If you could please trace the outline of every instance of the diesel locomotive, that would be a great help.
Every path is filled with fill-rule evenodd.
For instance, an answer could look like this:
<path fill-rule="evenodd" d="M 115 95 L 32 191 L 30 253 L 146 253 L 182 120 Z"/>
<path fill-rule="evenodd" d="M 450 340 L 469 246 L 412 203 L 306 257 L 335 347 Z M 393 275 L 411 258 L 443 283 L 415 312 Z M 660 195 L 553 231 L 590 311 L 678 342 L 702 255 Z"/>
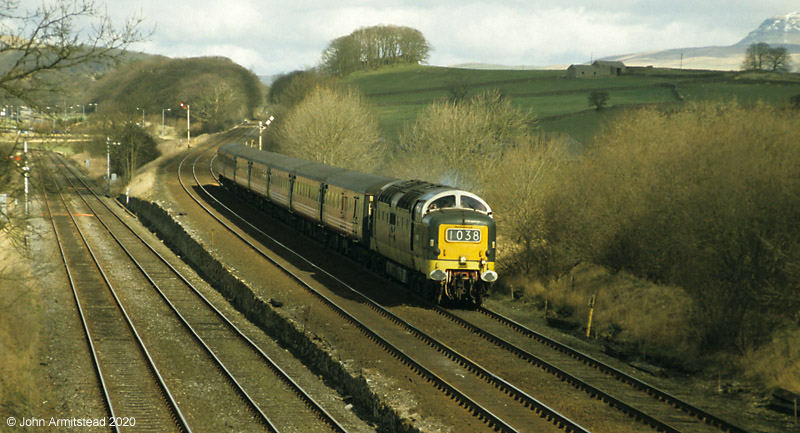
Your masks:
<path fill-rule="evenodd" d="M 221 184 L 250 198 L 263 208 L 270 208 L 305 233 L 393 278 L 436 303 L 446 299 L 480 304 L 498 275 L 495 271 L 496 229 L 490 206 L 476 194 L 446 186 L 415 180 L 403 180 L 349 170 L 255 149 L 240 144 L 230 143 L 219 147 L 214 164 Z"/>

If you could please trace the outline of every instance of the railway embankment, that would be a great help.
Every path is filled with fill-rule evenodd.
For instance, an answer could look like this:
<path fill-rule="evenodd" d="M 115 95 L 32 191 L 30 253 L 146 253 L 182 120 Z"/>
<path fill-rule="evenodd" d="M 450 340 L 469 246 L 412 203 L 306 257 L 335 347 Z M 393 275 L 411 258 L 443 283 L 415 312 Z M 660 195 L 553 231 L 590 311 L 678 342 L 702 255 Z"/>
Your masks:
<path fill-rule="evenodd" d="M 351 398 L 356 412 L 363 418 L 379 426 L 379 430 L 405 432 L 419 432 L 387 403 L 359 371 L 340 359 L 337 353 L 321 339 L 304 330 L 303 325 L 292 315 L 281 310 L 281 301 L 274 299 L 265 299 L 257 294 L 244 278 L 238 275 L 237 271 L 226 266 L 213 251 L 207 248 L 202 241 L 180 222 L 180 216 L 158 202 L 152 202 L 132 197 L 127 200 L 123 197 L 120 201 L 149 229 L 157 234 L 159 238 L 227 299 L 232 305 L 252 322 L 298 357 L 313 371 L 331 383 L 344 398 Z"/>

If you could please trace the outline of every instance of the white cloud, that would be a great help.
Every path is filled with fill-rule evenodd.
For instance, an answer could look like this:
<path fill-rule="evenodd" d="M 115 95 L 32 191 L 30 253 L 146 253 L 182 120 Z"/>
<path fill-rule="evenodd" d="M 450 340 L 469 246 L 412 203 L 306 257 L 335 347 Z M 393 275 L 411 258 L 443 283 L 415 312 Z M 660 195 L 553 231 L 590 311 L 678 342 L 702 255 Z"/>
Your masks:
<path fill-rule="evenodd" d="M 760 2 L 711 0 L 707 1 L 679 0 L 665 3 L 640 0 L 608 0 L 603 2 L 556 0 L 445 0 L 438 2 L 418 0 L 342 0 L 335 2 L 316 0 L 300 0 L 293 2 L 246 0 L 140 0 L 136 2 L 107 0 L 106 8 L 117 24 L 137 13 L 146 19 L 146 28 L 156 27 L 150 41 L 136 45 L 133 49 L 175 57 L 214 55 L 227 56 L 243 66 L 268 74 L 315 66 L 323 49 L 332 39 L 349 33 L 359 27 L 381 24 L 406 25 L 420 30 L 432 44 L 431 63 L 441 65 L 468 62 L 480 62 L 513 65 L 542 65 L 576 63 L 603 56 L 671 48 L 734 44 L 768 17 L 797 10 L 796 0 L 765 0 Z M 22 0 L 23 7 L 34 8 L 43 0 Z"/>

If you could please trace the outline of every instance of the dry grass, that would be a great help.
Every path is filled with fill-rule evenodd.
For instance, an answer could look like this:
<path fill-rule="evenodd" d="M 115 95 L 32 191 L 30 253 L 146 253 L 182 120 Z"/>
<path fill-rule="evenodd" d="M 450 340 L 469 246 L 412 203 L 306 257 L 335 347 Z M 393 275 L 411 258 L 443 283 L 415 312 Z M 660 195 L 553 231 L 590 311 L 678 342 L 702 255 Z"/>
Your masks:
<path fill-rule="evenodd" d="M 770 342 L 754 350 L 747 352 L 741 359 L 741 369 L 747 377 L 757 382 L 769 390 L 781 388 L 800 394 L 800 347 L 797 343 L 800 339 L 800 329 L 795 328 L 776 332 Z"/>
<path fill-rule="evenodd" d="M 800 327 L 790 327 L 774 333 L 770 341 L 741 355 L 731 353 L 715 354 L 706 360 L 700 348 L 697 327 L 691 319 L 694 302 L 682 288 L 654 284 L 621 272 L 614 274 L 599 266 L 581 263 L 563 278 L 544 282 L 517 275 L 506 279 L 505 287 L 513 289 L 515 297 L 532 308 L 543 309 L 546 301 L 550 316 L 566 311 L 585 328 L 589 313 L 588 301 L 596 293 L 596 301 L 592 327 L 594 337 L 607 337 L 613 324 L 620 332 L 613 337 L 615 341 L 634 344 L 648 355 L 655 354 L 682 362 L 684 366 L 708 365 L 710 371 L 715 369 L 742 377 L 767 393 L 779 387 L 795 393 L 800 392 Z"/>
<path fill-rule="evenodd" d="M 156 183 L 158 171 L 163 161 L 187 149 L 186 145 L 181 138 L 159 142 L 157 146 L 159 157 L 139 168 L 134 177 L 128 184 L 119 183 L 111 188 L 117 193 L 125 194 L 126 188 L 130 188 L 130 195 L 146 199 L 151 197 Z M 66 155 L 84 172 L 98 182 L 103 182 L 107 169 L 107 162 L 105 157 L 93 157 L 87 152 Z M 208 139 L 206 134 L 193 139 L 193 146 L 202 144 Z M 85 160 L 89 160 L 89 169 L 86 168 Z"/>
<path fill-rule="evenodd" d="M 185 145 L 179 140 L 172 140 L 159 143 L 157 147 L 160 156 L 154 160 L 146 164 L 137 170 L 136 174 L 132 180 L 127 185 L 130 189 L 130 195 L 136 197 L 146 199 L 150 198 L 153 194 L 155 185 L 160 167 L 164 160 L 169 158 L 187 149 Z M 202 144 L 207 138 L 206 134 L 197 138 L 197 144 Z M 124 193 L 124 187 L 121 192 Z"/>
<path fill-rule="evenodd" d="M 673 352 L 673 356 L 693 356 L 696 350 L 692 328 L 686 314 L 693 308 L 692 301 L 681 288 L 653 284 L 634 277 L 624 272 L 613 274 L 599 266 L 582 264 L 577 266 L 566 276 L 545 282 L 527 280 L 523 277 L 512 278 L 508 283 L 524 298 L 537 301 L 540 305 L 546 301 L 551 314 L 559 310 L 571 312 L 571 317 L 586 326 L 589 315 L 589 300 L 596 295 L 592 328 L 594 337 L 608 333 L 612 327 L 619 329 L 615 339 L 653 349 Z"/>
<path fill-rule="evenodd" d="M 0 299 L 0 410 L 8 416 L 29 416 L 31 412 L 42 400 L 35 378 L 35 373 L 37 365 L 36 356 L 40 343 L 39 339 L 41 323 L 41 318 L 38 292 L 39 288 L 30 284 L 35 280 L 30 277 L 30 271 L 25 260 L 12 245 L 5 233 L 0 233 Z"/>

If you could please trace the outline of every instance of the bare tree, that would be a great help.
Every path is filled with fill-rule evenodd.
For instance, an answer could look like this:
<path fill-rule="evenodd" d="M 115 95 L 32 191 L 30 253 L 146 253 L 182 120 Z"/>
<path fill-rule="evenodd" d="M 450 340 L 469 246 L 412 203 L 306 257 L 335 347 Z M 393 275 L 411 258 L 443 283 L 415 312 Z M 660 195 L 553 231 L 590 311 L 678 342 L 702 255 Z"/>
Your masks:
<path fill-rule="evenodd" d="M 230 124 L 242 118 L 245 114 L 245 106 L 242 102 L 245 98 L 243 90 L 227 81 L 220 80 L 218 75 L 208 72 L 186 83 L 180 99 L 191 102 L 192 115 L 195 119 L 204 123 L 207 130 L 215 131 L 223 128 L 225 124 Z"/>
<path fill-rule="evenodd" d="M 779 72 L 777 71 L 785 72 L 789 70 L 790 68 L 791 57 L 785 47 L 775 47 L 768 50 L 765 57 L 766 68 L 774 72 Z"/>
<path fill-rule="evenodd" d="M 791 57 L 785 47 L 773 47 L 768 44 L 763 42 L 751 44 L 746 50 L 745 57 L 742 67 L 743 70 L 762 71 L 770 71 L 774 72 L 787 71 L 790 69 Z"/>
<path fill-rule="evenodd" d="M 326 71 L 332 75 L 340 76 L 344 76 L 361 69 L 360 50 L 354 38 L 348 36 L 344 36 L 333 40 L 323 52 L 321 63 Z"/>
<path fill-rule="evenodd" d="M 745 53 L 745 58 L 742 67 L 743 70 L 752 70 L 759 71 L 763 70 L 765 59 L 770 47 L 766 42 L 752 43 L 747 49 Z"/>
<path fill-rule="evenodd" d="M 0 0 L 0 48 L 0 97 L 35 108 L 39 107 L 44 97 L 64 86 L 56 73 L 83 65 L 101 62 L 111 62 L 118 58 L 130 44 L 144 39 L 141 29 L 143 20 L 135 16 L 127 20 L 122 27 L 115 27 L 101 5 L 93 0 L 55 0 L 49 3 L 43 3 L 34 10 L 25 9 L 17 0 Z M 0 163 L 0 185 L 10 190 L 4 192 L 12 199 L 21 192 L 9 186 L 19 184 L 11 180 L 20 175 L 21 168 L 10 162 L 12 158 L 1 158 Z M 4 215 L 0 220 L 0 228 L 17 226 L 25 220 Z M 10 157 L 18 153 L 22 143 L 16 143 L 4 152 Z"/>
<path fill-rule="evenodd" d="M 362 97 L 353 91 L 345 92 L 329 88 L 317 88 L 289 111 L 284 121 L 279 124 L 278 141 L 279 151 L 289 155 L 340 167 L 370 171 L 383 160 L 383 151 L 379 141 L 379 133 L 376 120 Z"/>
<path fill-rule="evenodd" d="M 487 173 L 491 172 L 504 151 L 527 137 L 536 118 L 531 112 L 522 110 L 512 105 L 510 100 L 495 89 L 477 95 L 460 103 L 449 101 L 437 101 L 425 110 L 424 114 L 419 116 L 414 125 L 403 132 L 398 140 L 402 152 L 393 168 L 398 176 L 421 179 L 479 191 Z"/>
<path fill-rule="evenodd" d="M 286 108 L 291 108 L 299 103 L 308 96 L 311 92 L 320 87 L 335 89 L 341 88 L 338 78 L 323 73 L 315 69 L 308 70 L 300 70 L 279 76 L 272 84 L 269 91 L 268 100 L 271 105 L 280 105 Z"/>
<path fill-rule="evenodd" d="M 447 87 L 449 95 L 449 100 L 455 103 L 458 103 L 465 100 L 468 93 L 470 89 L 469 83 L 462 78 L 456 78 L 448 83 Z"/>
<path fill-rule="evenodd" d="M 114 27 L 110 18 L 99 4 L 92 0 L 56 0 L 51 3 L 44 3 L 35 10 L 22 9 L 19 2 L 14 0 L 0 0 L 0 34 L 4 35 L 0 44 L 0 57 L 4 57 L 9 64 L 0 74 L 0 91 L 25 103 L 36 106 L 36 97 L 41 91 L 50 91 L 59 83 L 46 80 L 51 72 L 64 70 L 88 63 L 112 61 L 120 56 L 129 45 L 143 39 L 141 28 L 143 21 L 140 17 L 132 17 L 120 28 Z"/>

